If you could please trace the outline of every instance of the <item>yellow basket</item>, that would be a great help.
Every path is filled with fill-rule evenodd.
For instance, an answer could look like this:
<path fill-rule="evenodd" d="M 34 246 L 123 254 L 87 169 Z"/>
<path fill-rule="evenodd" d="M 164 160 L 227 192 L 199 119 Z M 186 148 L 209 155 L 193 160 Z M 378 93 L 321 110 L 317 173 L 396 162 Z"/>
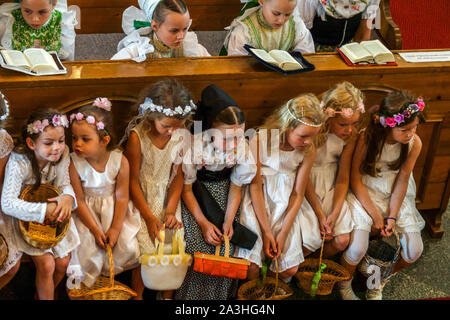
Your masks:
<path fill-rule="evenodd" d="M 276 258 L 275 261 L 276 273 L 275 278 L 271 277 L 266 277 L 262 284 L 258 285 L 259 280 L 257 279 L 251 280 L 241 285 L 238 291 L 238 300 L 280 300 L 285 299 L 292 295 L 293 291 L 287 284 L 282 281 L 279 281 L 278 276 L 278 266 Z"/>
<path fill-rule="evenodd" d="M 321 251 L 319 259 L 310 258 L 305 260 L 299 267 L 299 269 L 295 276 L 304 292 L 310 295 L 313 277 L 319 269 L 322 263 L 326 263 L 326 267 L 322 273 L 318 284 L 318 288 L 315 294 L 322 295 L 329 295 L 332 291 L 335 283 L 340 281 L 349 280 L 351 277 L 348 271 L 341 265 L 331 260 L 322 260 L 324 240 L 323 237 Z"/>
<path fill-rule="evenodd" d="M 82 283 L 80 283 L 80 289 L 72 289 L 68 291 L 68 295 L 71 299 L 78 300 L 128 300 L 133 297 L 137 296 L 136 292 L 127 286 L 119 282 L 114 280 L 114 264 L 112 252 L 111 248 L 108 243 L 106 246 L 110 267 L 110 278 L 100 275 L 91 288 L 88 287 Z"/>
<path fill-rule="evenodd" d="M 2 234 L 0 234 L 0 270 L 3 266 L 3 265 L 7 259 L 8 255 L 8 246 L 6 241 Z"/>
<path fill-rule="evenodd" d="M 69 229 L 70 223 L 70 219 L 67 219 L 63 222 L 58 222 L 56 225 L 56 237 L 51 239 L 43 238 L 37 236 L 29 233 L 29 226 L 30 222 L 26 221 L 19 220 L 19 228 L 24 240 L 30 245 L 37 248 L 43 249 L 47 249 L 51 248 L 55 246 L 64 238 L 67 233 Z M 27 186 L 22 192 L 19 197 L 21 199 L 25 201 L 32 202 L 47 202 L 47 199 L 56 197 L 60 194 L 59 190 L 55 187 L 49 184 L 42 184 L 35 190 L 33 185 Z"/>

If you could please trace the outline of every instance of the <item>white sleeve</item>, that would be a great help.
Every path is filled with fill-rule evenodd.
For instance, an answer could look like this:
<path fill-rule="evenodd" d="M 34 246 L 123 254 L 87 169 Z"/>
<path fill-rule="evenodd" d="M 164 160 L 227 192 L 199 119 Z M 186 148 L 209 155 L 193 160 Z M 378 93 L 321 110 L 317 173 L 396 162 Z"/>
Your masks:
<path fill-rule="evenodd" d="M 150 44 L 150 38 L 141 36 L 138 30 L 136 30 L 128 35 L 118 43 L 118 52 L 110 59 L 113 60 L 131 59 L 137 62 L 142 62 L 146 60 L 146 54 L 154 52 L 154 48 L 152 44 Z"/>
<path fill-rule="evenodd" d="M 198 43 L 198 39 L 196 34 L 194 33 L 196 32 L 187 32 L 187 33 L 183 41 L 183 56 L 186 57 L 200 57 L 211 56 L 208 52 L 205 47 Z"/>
<path fill-rule="evenodd" d="M 182 171 L 183 171 L 184 179 L 184 184 L 192 184 L 196 181 L 197 177 L 196 178 L 197 172 L 197 167 L 194 163 L 192 155 L 192 149 L 188 149 L 185 154 L 183 158 Z"/>
<path fill-rule="evenodd" d="M 297 5 L 298 10 L 301 18 L 304 22 L 307 28 L 311 29 L 313 25 L 313 21 L 316 15 L 317 9 L 319 4 L 319 0 L 298 0 Z"/>
<path fill-rule="evenodd" d="M 293 50 L 294 51 L 305 53 L 315 53 L 315 48 L 313 38 L 309 30 L 301 18 L 297 10 L 295 10 L 293 15 L 294 19 L 295 27 L 295 40 L 296 38 L 295 46 Z"/>
<path fill-rule="evenodd" d="M 69 11 L 65 11 L 61 12 L 62 14 L 61 29 L 61 48 L 59 52 L 59 57 L 63 60 L 73 61 L 75 54 L 75 43 L 76 33 L 74 28 L 77 23 L 76 16 L 76 10 L 71 10 Z"/>
<path fill-rule="evenodd" d="M 365 19 L 370 20 L 375 18 L 378 12 L 380 1 L 381 0 L 370 0 L 370 1 L 362 15 L 362 19 Z"/>
<path fill-rule="evenodd" d="M 12 152 L 5 169 L 5 176 L 1 198 L 1 206 L 4 213 L 24 221 L 33 221 L 43 223 L 45 218 L 47 203 L 37 203 L 29 202 L 19 199 L 23 183 L 28 180 L 32 170 L 30 162 L 23 156 Z"/>
<path fill-rule="evenodd" d="M 5 3 L 0 6 L 0 44 L 3 48 L 8 49 L 12 49 L 12 27 L 15 21 L 14 17 L 11 15 L 11 11 L 20 8 L 20 3 Z"/>
<path fill-rule="evenodd" d="M 256 161 L 257 157 L 253 154 L 257 151 L 255 143 L 258 139 L 252 139 L 251 141 L 252 149 L 246 140 L 243 147 L 238 149 L 238 158 L 237 165 L 233 169 L 230 179 L 233 184 L 240 186 L 251 183 L 256 174 L 257 168 Z"/>
<path fill-rule="evenodd" d="M 69 169 L 70 161 L 69 148 L 67 145 L 61 159 L 56 166 L 56 177 L 54 182 L 54 186 L 61 190 L 61 194 L 69 195 L 73 197 L 74 201 L 73 203 L 72 210 L 75 210 L 77 207 L 76 197 L 72 186 L 70 182 L 70 178 Z"/>
<path fill-rule="evenodd" d="M 245 55 L 248 55 L 248 52 L 244 49 L 244 45 L 249 43 L 250 42 L 250 38 L 246 27 L 241 24 L 239 24 L 233 28 L 229 36 L 228 45 L 227 51 L 229 56 Z"/>

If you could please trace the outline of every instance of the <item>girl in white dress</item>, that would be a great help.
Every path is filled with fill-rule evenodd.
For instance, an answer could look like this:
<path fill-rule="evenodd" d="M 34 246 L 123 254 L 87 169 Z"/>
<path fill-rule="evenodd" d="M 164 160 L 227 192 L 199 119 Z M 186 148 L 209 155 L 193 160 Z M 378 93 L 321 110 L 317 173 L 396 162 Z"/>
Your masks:
<path fill-rule="evenodd" d="M 159 231 L 165 228 L 171 230 L 182 228 L 180 200 L 183 184 L 183 179 L 180 162 L 183 153 L 184 141 L 189 141 L 189 133 L 185 130 L 177 130 L 184 128 L 187 119 L 192 111 L 196 108 L 187 89 L 175 80 L 166 80 L 155 83 L 152 87 L 143 89 L 138 100 L 139 115 L 132 120 L 129 125 L 122 143 L 126 142 L 125 154 L 130 164 L 130 185 L 131 197 L 135 207 L 139 210 L 141 217 L 141 227 L 137 236 L 140 248 L 141 254 L 153 254 L 155 250 L 154 239 L 159 238 Z M 142 281 L 140 267 L 133 274 L 132 284 L 133 288 L 138 294 L 137 299 L 142 299 L 144 285 Z M 164 299 L 170 299 L 173 295 L 173 291 L 164 291 L 162 295 Z M 171 250 L 170 246 L 166 244 L 164 249 Z M 169 241 L 172 236 L 166 236 Z M 183 135 L 187 133 L 187 138 Z"/>
<path fill-rule="evenodd" d="M 321 134 L 316 144 L 317 150 L 316 159 L 312 168 L 310 176 L 310 182 L 307 186 L 305 195 L 314 210 L 315 215 L 318 220 L 322 234 L 328 240 L 324 246 L 324 257 L 330 257 L 345 249 L 348 245 L 353 225 L 351 213 L 345 200 L 349 185 L 351 161 L 357 137 L 355 127 L 358 123 L 360 116 L 364 111 L 363 93 L 348 82 L 343 82 L 334 86 L 325 93 L 322 99 L 321 106 L 328 118 L 321 130 Z"/>
<path fill-rule="evenodd" d="M 344 252 L 342 262 L 352 275 L 356 267 L 363 257 L 367 250 L 369 242 L 369 235 L 371 231 L 381 232 L 381 236 L 390 236 L 394 228 L 399 232 L 402 251 L 392 273 L 394 273 L 410 265 L 420 257 L 423 250 L 423 245 L 420 232 L 426 224 L 415 206 L 416 188 L 412 172 L 422 146 L 421 138 L 415 133 L 419 123 L 423 118 L 422 111 L 425 105 L 421 98 L 417 99 L 403 91 L 393 91 L 382 100 L 379 111 L 373 115 L 373 120 L 359 137 L 353 158 L 351 173 L 351 189 L 347 201 L 353 216 L 354 228 L 348 249 Z M 381 280 L 380 287 L 366 291 L 366 299 L 382 299 L 382 290 L 388 278 Z M 349 291 L 345 296 L 350 298 L 354 296 L 351 287 L 351 280 L 339 284 L 339 288 Z"/>
<path fill-rule="evenodd" d="M 116 147 L 113 134 L 113 121 L 111 113 L 111 102 L 106 98 L 97 98 L 92 105 L 82 107 L 77 113 L 73 113 L 70 117 L 72 137 L 72 147 L 70 171 L 71 181 L 77 198 L 78 206 L 74 219 L 80 238 L 80 245 L 76 251 L 77 256 L 71 260 L 71 265 L 80 264 L 83 276 L 83 283 L 90 288 L 100 274 L 109 276 L 109 260 L 105 249 L 108 243 L 112 249 L 115 274 L 137 267 L 140 254 L 136 236 L 140 226 L 140 220 L 139 213 L 133 209 L 129 200 L 129 168 L 128 161 Z"/>
<path fill-rule="evenodd" d="M 248 2 L 244 7 L 238 17 L 234 19 L 230 26 L 226 27 L 229 31 L 225 39 L 220 55 L 246 55 L 249 53 L 243 48 L 246 43 L 258 49 L 263 49 L 267 51 L 275 49 L 290 51 L 297 51 L 305 53 L 314 53 L 314 45 L 312 36 L 302 20 L 296 7 L 297 0 L 249 0 L 244 2 Z"/>
<path fill-rule="evenodd" d="M 126 9 L 123 14 L 122 21 L 122 27 L 127 36 L 118 43 L 118 52 L 111 58 L 112 60 L 125 59 L 132 59 L 140 63 L 148 58 L 198 57 L 211 56 L 208 52 L 198 41 L 196 34 L 188 31 L 192 21 L 191 21 L 188 9 L 183 0 L 138 0 L 141 10 L 133 6 Z"/>
<path fill-rule="evenodd" d="M 68 147 L 65 143 L 65 133 L 64 128 L 68 128 L 69 123 L 65 115 L 55 110 L 49 109 L 41 109 L 35 111 L 31 114 L 22 131 L 23 142 L 11 154 L 6 167 L 1 202 L 3 213 L 14 217 L 13 222 L 15 241 L 18 250 L 30 255 L 36 266 L 36 298 L 51 301 L 54 297 L 54 290 L 64 276 L 70 260 L 71 252 L 81 243 L 70 212 L 76 208 L 76 201 L 74 192 L 70 183 L 69 170 L 70 159 Z M 19 231 L 18 219 L 25 221 L 31 221 L 42 223 L 46 220 L 50 222 L 62 222 L 70 218 L 70 226 L 66 235 L 57 245 L 49 249 L 41 249 L 33 247 L 26 243 Z M 19 199 L 20 192 L 27 186 L 32 185 L 38 188 L 41 183 L 50 184 L 58 188 L 61 193 L 58 197 L 50 199 L 45 203 L 39 203 L 29 202 Z"/>
<path fill-rule="evenodd" d="M 6 259 L 0 267 L 0 289 L 4 287 L 12 279 L 19 269 L 20 265 L 20 261 L 22 254 L 16 247 L 13 230 L 12 217 L 3 214 L 0 209 L 0 234 L 6 243 L 8 250 L 8 254 Z M 13 140 L 6 130 L 2 128 L 0 130 L 0 194 L 2 189 L 6 163 L 8 161 L 10 152 L 13 150 L 14 146 Z M 0 91 L 0 124 L 2 127 L 9 114 L 9 105 L 3 94 Z"/>
<path fill-rule="evenodd" d="M 305 188 L 316 153 L 312 142 L 326 118 L 319 105 L 319 100 L 312 94 L 305 94 L 290 100 L 268 117 L 255 136 L 250 140 L 250 147 L 257 164 L 248 163 L 236 166 L 236 178 L 250 176 L 251 184 L 245 188 L 241 209 L 240 223 L 258 234 L 258 238 L 252 250 L 239 248 L 237 256 L 251 261 L 248 274 L 249 279 L 257 278 L 263 262 L 267 257 L 278 260 L 278 270 L 280 278 L 288 280 L 297 272 L 299 264 L 305 260 L 302 251 L 302 232 L 319 232 L 318 226 L 313 230 L 301 230 L 300 218 L 304 210 L 312 210 L 304 197 Z M 276 272 L 274 260 L 270 267 L 271 272 Z"/>
<path fill-rule="evenodd" d="M 56 51 L 62 60 L 74 60 L 76 34 L 74 28 L 77 23 L 76 16 L 76 10 L 67 10 L 67 0 L 20 0 L 19 3 L 5 3 L 0 6 L 0 43 L 3 48 L 23 51 L 28 48 L 42 48 L 48 51 Z"/>

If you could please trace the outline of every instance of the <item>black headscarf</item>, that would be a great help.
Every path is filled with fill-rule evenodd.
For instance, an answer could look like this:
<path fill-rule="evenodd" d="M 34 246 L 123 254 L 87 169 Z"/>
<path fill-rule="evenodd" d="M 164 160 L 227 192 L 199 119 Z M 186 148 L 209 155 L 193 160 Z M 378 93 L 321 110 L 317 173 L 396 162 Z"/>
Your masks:
<path fill-rule="evenodd" d="M 234 99 L 232 98 L 225 92 L 216 85 L 213 84 L 206 87 L 202 92 L 201 97 L 201 101 L 197 103 L 198 108 L 196 112 L 195 120 L 202 121 L 202 129 L 205 130 L 210 129 L 214 121 L 219 113 L 223 110 L 231 106 L 238 107 Z"/>

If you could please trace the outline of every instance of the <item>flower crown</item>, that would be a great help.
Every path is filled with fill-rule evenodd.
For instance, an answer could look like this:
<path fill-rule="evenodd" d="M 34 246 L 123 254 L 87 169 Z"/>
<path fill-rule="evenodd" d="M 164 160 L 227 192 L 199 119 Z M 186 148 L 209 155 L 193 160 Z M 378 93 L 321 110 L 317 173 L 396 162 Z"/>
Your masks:
<path fill-rule="evenodd" d="M 56 114 L 50 119 L 36 120 L 34 122 L 27 125 L 27 132 L 30 134 L 35 134 L 42 133 L 47 126 L 52 125 L 55 127 L 61 126 L 67 129 L 69 125 L 69 121 L 67 119 L 66 115 L 62 115 Z"/>
<path fill-rule="evenodd" d="M 151 98 L 146 97 L 144 103 L 140 105 L 139 109 L 139 113 L 140 115 L 144 114 L 148 109 L 152 112 L 156 112 L 163 113 L 165 116 L 170 117 L 177 115 L 185 116 L 191 113 L 192 111 L 197 109 L 197 107 L 193 102 L 191 99 L 188 106 L 187 104 L 184 108 L 180 106 L 178 106 L 174 109 L 168 108 L 164 108 L 163 106 L 157 105 L 154 104 Z"/>
<path fill-rule="evenodd" d="M 390 127 L 392 128 L 399 125 L 409 118 L 415 113 L 419 112 L 423 110 L 425 106 L 425 104 L 422 97 L 419 97 L 417 103 L 407 105 L 403 107 L 399 113 L 393 114 L 391 115 L 387 113 L 374 113 L 374 123 L 380 123 L 384 127 Z"/>
<path fill-rule="evenodd" d="M 0 116 L 0 121 L 2 121 L 6 119 L 9 115 L 9 104 L 4 95 L 0 91 L 1 98 L 4 102 L 5 106 L 5 111 L 4 115 Z"/>
<path fill-rule="evenodd" d="M 71 116 L 70 117 L 70 125 L 75 120 L 79 121 L 84 120 L 89 124 L 91 124 L 95 125 L 98 131 L 102 130 L 106 130 L 103 122 L 101 121 L 97 121 L 95 117 L 91 115 L 87 116 L 80 112 L 69 115 Z M 110 112 L 111 110 L 112 103 L 106 98 L 96 98 L 92 105 Z"/>
<path fill-rule="evenodd" d="M 353 116 L 354 112 L 352 108 L 344 108 L 340 111 L 337 111 L 329 107 L 327 107 L 324 111 L 328 116 L 329 117 L 335 117 L 337 113 L 338 114 L 342 114 L 343 117 L 349 118 Z M 356 111 L 360 111 L 358 112 L 363 113 L 365 112 L 365 108 L 363 103 L 364 102 L 360 101 L 357 106 Z M 320 106 L 323 109 L 325 105 L 323 101 L 322 103 L 321 101 Z"/>

